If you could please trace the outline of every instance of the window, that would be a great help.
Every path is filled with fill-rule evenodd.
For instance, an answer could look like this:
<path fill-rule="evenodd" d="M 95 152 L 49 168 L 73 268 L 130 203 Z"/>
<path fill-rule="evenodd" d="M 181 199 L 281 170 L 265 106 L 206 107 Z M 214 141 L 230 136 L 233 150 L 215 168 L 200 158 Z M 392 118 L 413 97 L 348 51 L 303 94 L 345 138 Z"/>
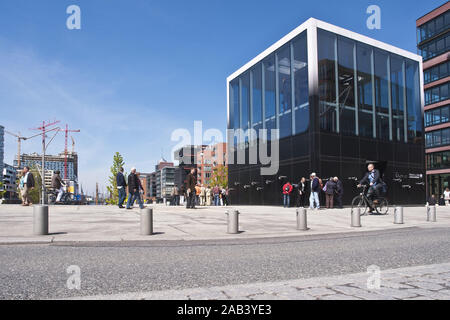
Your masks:
<path fill-rule="evenodd" d="M 260 129 L 263 127 L 262 122 L 262 69 L 262 64 L 258 64 L 252 71 L 252 128 L 255 129 L 258 135 Z"/>
<path fill-rule="evenodd" d="M 418 41 L 419 43 L 424 41 L 442 32 L 450 27 L 450 11 L 443 14 L 421 26 L 417 28 Z"/>
<path fill-rule="evenodd" d="M 420 119 L 422 118 L 422 114 L 420 98 L 419 79 L 419 63 L 408 59 L 405 59 L 406 63 L 406 91 L 407 119 L 407 127 L 408 141 L 414 142 L 416 138 L 422 137 L 422 124 Z"/>
<path fill-rule="evenodd" d="M 377 137 L 383 140 L 389 140 L 390 136 L 389 119 L 389 98 L 388 75 L 388 55 L 386 52 L 378 50 L 374 50 L 375 72 L 374 74 L 375 78 L 375 100 L 377 119 L 376 118 L 377 130 Z"/>
<path fill-rule="evenodd" d="M 446 151 L 442 152 L 435 153 L 429 154 L 427 154 L 427 162 L 426 160 L 428 170 L 445 169 L 450 168 L 450 151 Z"/>
<path fill-rule="evenodd" d="M 428 69 L 424 71 L 424 83 L 426 84 L 445 78 L 449 76 L 449 64 L 450 62 L 445 62 L 443 63 Z"/>
<path fill-rule="evenodd" d="M 249 109 L 250 87 L 250 77 L 248 72 L 241 77 L 241 124 L 240 128 L 241 128 L 245 131 L 249 129 Z M 248 138 L 246 134 L 246 142 Z"/>
<path fill-rule="evenodd" d="M 445 146 L 450 144 L 450 127 L 445 129 L 438 130 L 427 133 L 426 132 L 425 144 L 427 148 L 433 147 Z"/>
<path fill-rule="evenodd" d="M 293 41 L 293 48 L 294 54 L 293 58 L 294 82 L 295 83 L 294 87 L 295 99 L 294 103 L 295 125 L 295 134 L 303 133 L 307 131 L 309 126 L 309 105 L 308 82 L 308 72 L 307 49 L 307 37 L 306 32 L 304 32 Z"/>
<path fill-rule="evenodd" d="M 428 60 L 445 52 L 449 50 L 450 46 L 450 35 L 445 34 L 424 44 L 419 46 L 419 54 L 422 55 L 422 56 L 424 60 Z"/>
<path fill-rule="evenodd" d="M 291 79 L 290 44 L 288 43 L 280 49 L 277 53 L 278 72 L 279 86 L 279 95 L 278 99 L 279 105 L 279 122 L 280 138 L 286 137 L 292 135 L 292 90 Z"/>
<path fill-rule="evenodd" d="M 319 78 L 319 101 L 320 123 L 320 128 L 325 131 L 337 132 L 337 121 L 336 117 L 337 113 L 336 96 L 336 59 L 337 39 L 336 35 L 326 31 L 318 29 L 318 56 Z"/>
<path fill-rule="evenodd" d="M 275 66 L 274 57 L 275 56 L 271 55 L 263 61 L 264 71 L 264 87 L 265 109 L 265 127 L 267 130 L 268 139 L 270 139 L 271 132 L 269 131 L 272 129 L 276 129 L 276 119 L 275 115 L 276 107 L 275 97 L 276 99 L 275 88 Z"/>
<path fill-rule="evenodd" d="M 449 85 L 450 83 L 445 83 L 445 84 L 438 86 L 425 90 L 425 105 L 428 105 L 440 102 L 448 99 L 449 89 Z"/>
<path fill-rule="evenodd" d="M 391 55 L 391 90 L 392 108 L 392 112 L 393 120 L 392 118 L 393 139 L 399 141 L 404 141 L 404 103 L 404 74 L 403 69 L 404 67 L 403 58 Z"/>
<path fill-rule="evenodd" d="M 339 97 L 338 95 L 339 107 L 340 124 L 340 131 L 345 135 L 356 135 L 355 103 L 354 91 L 355 87 L 354 52 L 355 42 L 351 40 L 342 37 L 338 37 L 338 81 Z"/>
<path fill-rule="evenodd" d="M 357 43 L 357 59 L 358 81 L 358 96 L 359 118 L 359 134 L 364 137 L 373 137 L 373 107 L 372 78 L 371 74 L 372 66 L 372 48 L 361 43 Z"/>

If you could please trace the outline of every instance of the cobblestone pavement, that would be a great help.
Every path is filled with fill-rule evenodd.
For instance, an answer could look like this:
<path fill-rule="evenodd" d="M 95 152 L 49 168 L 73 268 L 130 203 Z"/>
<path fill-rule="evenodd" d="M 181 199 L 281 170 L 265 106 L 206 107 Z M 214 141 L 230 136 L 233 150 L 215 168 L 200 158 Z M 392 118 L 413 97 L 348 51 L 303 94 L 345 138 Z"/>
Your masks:
<path fill-rule="evenodd" d="M 368 285 L 374 285 L 373 276 L 377 274 L 372 272 L 329 277 L 294 280 L 278 282 L 256 283 L 252 284 L 217 287 L 159 291 L 110 295 L 104 295 L 75 298 L 76 299 L 97 299 L 170 300 L 282 300 L 421 300 L 450 300 L 450 263 L 446 263 L 415 267 L 411 267 L 387 270 L 381 270 L 380 275 L 379 289 L 368 289 Z"/>

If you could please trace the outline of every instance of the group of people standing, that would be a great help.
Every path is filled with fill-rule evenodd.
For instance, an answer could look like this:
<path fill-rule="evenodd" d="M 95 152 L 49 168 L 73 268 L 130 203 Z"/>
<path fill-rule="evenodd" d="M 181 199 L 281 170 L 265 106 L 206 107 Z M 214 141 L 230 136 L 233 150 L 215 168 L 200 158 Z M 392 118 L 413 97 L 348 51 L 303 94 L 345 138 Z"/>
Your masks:
<path fill-rule="evenodd" d="M 291 197 L 296 196 L 296 207 L 305 207 L 308 193 L 309 193 L 309 205 L 310 209 L 320 209 L 321 206 L 320 201 L 320 195 L 322 191 L 325 195 L 326 208 L 330 209 L 334 208 L 335 202 L 338 208 L 343 208 L 342 201 L 344 190 L 342 181 L 337 177 L 330 177 L 324 184 L 323 180 L 317 177 L 316 173 L 311 173 L 309 181 L 308 182 L 304 176 L 297 184 L 292 185 L 289 181 L 283 185 L 282 191 L 283 195 L 283 206 L 286 208 L 290 207 L 291 201 Z"/>
<path fill-rule="evenodd" d="M 228 205 L 228 190 L 216 184 L 214 187 L 206 186 L 197 182 L 197 175 L 196 170 L 197 169 L 193 168 L 187 177 L 186 182 L 186 186 L 182 186 L 180 190 L 175 186 L 172 199 L 172 205 L 182 205 L 186 198 L 186 208 L 191 209 L 189 208 L 195 209 L 195 206 L 209 206 L 213 205 L 215 206 Z"/>

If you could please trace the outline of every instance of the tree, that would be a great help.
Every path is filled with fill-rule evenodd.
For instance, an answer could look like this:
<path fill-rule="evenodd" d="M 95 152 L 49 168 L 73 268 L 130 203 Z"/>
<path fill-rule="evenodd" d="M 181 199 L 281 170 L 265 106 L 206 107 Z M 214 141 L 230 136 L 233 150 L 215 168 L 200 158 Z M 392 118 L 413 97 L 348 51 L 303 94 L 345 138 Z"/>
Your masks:
<path fill-rule="evenodd" d="M 0 180 L 0 199 L 2 199 L 4 194 L 5 194 L 6 191 L 3 189 L 3 184 Z"/>
<path fill-rule="evenodd" d="M 106 200 L 107 203 L 113 205 L 117 205 L 118 203 L 118 193 L 116 177 L 118 172 L 119 172 L 119 169 L 125 165 L 123 158 L 119 152 L 116 152 L 113 158 L 113 164 L 110 169 L 111 175 L 109 178 L 109 184 L 107 187 L 107 189 L 110 195 L 110 198 Z"/>
<path fill-rule="evenodd" d="M 210 184 L 213 186 L 218 185 L 224 188 L 228 188 L 228 167 L 227 167 L 223 165 L 219 165 L 214 168 L 213 169 L 213 173 L 210 180 Z"/>

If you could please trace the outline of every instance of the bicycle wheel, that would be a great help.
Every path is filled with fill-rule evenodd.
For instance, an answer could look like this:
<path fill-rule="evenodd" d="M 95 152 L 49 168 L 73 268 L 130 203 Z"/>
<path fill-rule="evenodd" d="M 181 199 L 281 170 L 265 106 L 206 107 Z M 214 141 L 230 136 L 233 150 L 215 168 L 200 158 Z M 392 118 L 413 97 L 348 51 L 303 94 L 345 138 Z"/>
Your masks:
<path fill-rule="evenodd" d="M 363 197 L 359 196 L 357 196 L 353 199 L 352 204 L 352 209 L 355 208 L 360 208 L 360 211 L 361 215 L 365 215 L 367 211 L 368 207 L 366 202 Z"/>
<path fill-rule="evenodd" d="M 389 210 L 389 206 L 388 202 L 385 198 L 381 198 L 379 201 L 379 203 L 376 207 L 376 210 L 378 214 L 383 215 L 387 215 Z"/>

